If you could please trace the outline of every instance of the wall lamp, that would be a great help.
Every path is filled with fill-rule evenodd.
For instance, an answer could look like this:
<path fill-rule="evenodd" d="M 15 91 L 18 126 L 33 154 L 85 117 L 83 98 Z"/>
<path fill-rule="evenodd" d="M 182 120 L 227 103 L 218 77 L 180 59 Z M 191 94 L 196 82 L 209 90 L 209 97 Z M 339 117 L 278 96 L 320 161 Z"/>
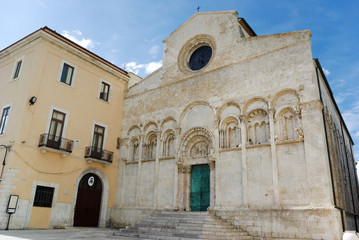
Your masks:
<path fill-rule="evenodd" d="M 34 96 L 30 98 L 29 101 L 30 105 L 32 105 L 36 103 L 37 99 L 38 98 Z"/>

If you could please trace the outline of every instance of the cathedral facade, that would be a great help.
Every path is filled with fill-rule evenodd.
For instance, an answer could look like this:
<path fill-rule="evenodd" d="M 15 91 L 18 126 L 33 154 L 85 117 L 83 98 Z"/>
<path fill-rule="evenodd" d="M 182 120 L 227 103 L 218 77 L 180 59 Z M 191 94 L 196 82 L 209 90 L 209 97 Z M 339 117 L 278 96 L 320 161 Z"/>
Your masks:
<path fill-rule="evenodd" d="M 114 225 L 121 226 L 132 224 L 160 210 L 188 211 L 208 211 L 240 227 L 254 236 L 317 239 L 340 239 L 344 230 L 357 230 L 358 198 L 358 185 L 352 148 L 353 142 L 338 109 L 327 81 L 318 60 L 312 57 L 310 36 L 309 30 L 262 36 L 257 36 L 244 19 L 240 18 L 234 10 L 225 12 L 197 13 L 164 40 L 163 67 L 129 88 L 125 96 L 121 133 L 119 167 L 115 205 L 112 209 L 111 220 Z"/>

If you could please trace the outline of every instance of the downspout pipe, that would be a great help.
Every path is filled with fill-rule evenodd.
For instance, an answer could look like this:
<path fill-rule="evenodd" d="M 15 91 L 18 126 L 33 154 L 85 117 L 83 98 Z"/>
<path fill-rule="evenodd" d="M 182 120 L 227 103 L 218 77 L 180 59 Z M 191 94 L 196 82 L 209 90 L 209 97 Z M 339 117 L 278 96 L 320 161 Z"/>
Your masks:
<path fill-rule="evenodd" d="M 5 153 L 2 165 L 2 169 L 0 175 L 0 181 L 1 181 L 3 174 L 4 169 L 6 164 L 6 161 L 7 153 L 10 148 L 10 146 L 2 145 L 0 145 L 0 148 L 5 148 Z"/>

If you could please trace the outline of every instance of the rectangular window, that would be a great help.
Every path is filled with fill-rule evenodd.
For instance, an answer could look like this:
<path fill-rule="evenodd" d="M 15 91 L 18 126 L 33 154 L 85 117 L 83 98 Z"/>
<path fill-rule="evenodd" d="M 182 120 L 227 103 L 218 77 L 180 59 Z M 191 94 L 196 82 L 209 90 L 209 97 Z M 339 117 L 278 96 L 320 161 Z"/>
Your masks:
<path fill-rule="evenodd" d="M 9 117 L 10 110 L 10 106 L 5 108 L 4 108 L 2 112 L 0 126 L 0 135 L 5 133 L 6 128 L 8 119 Z"/>
<path fill-rule="evenodd" d="M 92 145 L 93 151 L 97 153 L 101 153 L 102 149 L 103 149 L 103 145 L 105 132 L 105 128 L 98 125 L 95 125 L 93 138 Z"/>
<path fill-rule="evenodd" d="M 13 78 L 14 79 L 18 78 L 20 74 L 21 64 L 22 66 L 22 60 L 21 60 L 17 62 L 15 72 Z"/>
<path fill-rule="evenodd" d="M 48 139 L 47 146 L 54 148 L 59 148 L 61 144 L 61 141 L 63 130 L 65 119 L 66 114 L 56 110 L 53 110 L 52 116 L 49 129 Z"/>
<path fill-rule="evenodd" d="M 62 73 L 60 80 L 62 82 L 66 84 L 71 86 L 72 82 L 73 73 L 74 71 L 74 67 L 71 66 L 65 63 L 64 62 Z"/>
<path fill-rule="evenodd" d="M 52 206 L 53 197 L 55 188 L 51 187 L 47 187 L 38 185 L 36 188 L 35 199 L 34 197 L 34 202 L 33 206 L 42 207 L 46 207 L 51 208 Z"/>
<path fill-rule="evenodd" d="M 110 86 L 110 85 L 104 82 L 101 82 L 100 97 L 99 95 L 100 99 L 101 99 L 105 101 L 108 101 L 109 100 Z"/>

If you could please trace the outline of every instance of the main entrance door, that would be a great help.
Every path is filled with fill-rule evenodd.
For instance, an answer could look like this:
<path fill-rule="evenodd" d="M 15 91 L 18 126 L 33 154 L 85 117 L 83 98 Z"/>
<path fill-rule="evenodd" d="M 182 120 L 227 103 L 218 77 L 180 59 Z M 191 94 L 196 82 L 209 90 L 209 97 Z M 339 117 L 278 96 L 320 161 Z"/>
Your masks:
<path fill-rule="evenodd" d="M 206 211 L 210 204 L 210 171 L 209 166 L 210 165 L 207 164 L 203 165 L 194 165 L 192 166 L 191 175 L 191 185 L 190 202 L 190 206 L 192 211 Z"/>
<path fill-rule="evenodd" d="M 87 173 L 81 180 L 79 184 L 77 197 L 74 218 L 74 226 L 97 227 L 99 219 L 101 202 L 102 190 L 102 184 L 98 176 L 91 173 Z"/>

